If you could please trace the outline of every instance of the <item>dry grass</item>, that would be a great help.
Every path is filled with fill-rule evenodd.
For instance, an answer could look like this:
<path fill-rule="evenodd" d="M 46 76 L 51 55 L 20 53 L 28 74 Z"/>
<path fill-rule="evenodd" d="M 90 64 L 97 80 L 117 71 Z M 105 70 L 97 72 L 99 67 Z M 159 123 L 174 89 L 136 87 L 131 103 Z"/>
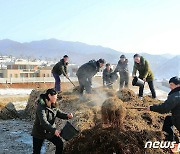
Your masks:
<path fill-rule="evenodd" d="M 27 101 L 29 97 L 30 96 L 11 96 L 7 97 L 0 97 L 0 102 L 4 103 L 15 102 Z"/>
<path fill-rule="evenodd" d="M 6 106 L 9 102 L 18 102 L 27 101 L 29 97 L 30 96 L 10 96 L 6 97 L 0 97 L 0 109 L 1 109 Z"/>
<path fill-rule="evenodd" d="M 0 103 L 0 110 L 6 106 L 6 104 L 4 103 Z"/>

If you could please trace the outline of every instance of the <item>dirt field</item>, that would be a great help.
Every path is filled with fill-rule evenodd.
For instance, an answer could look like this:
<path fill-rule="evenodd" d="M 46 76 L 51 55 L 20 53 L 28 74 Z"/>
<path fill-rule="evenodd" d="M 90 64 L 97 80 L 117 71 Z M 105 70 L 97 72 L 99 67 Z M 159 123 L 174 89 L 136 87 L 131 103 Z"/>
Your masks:
<path fill-rule="evenodd" d="M 142 107 L 160 103 L 160 101 L 156 101 L 147 96 L 142 101 L 138 99 L 134 91 L 137 93 L 138 88 L 130 86 L 133 91 L 127 90 L 119 92 L 117 90 L 119 86 L 118 80 L 114 85 L 115 90 L 108 90 L 101 88 L 96 88 L 102 86 L 102 82 L 101 78 L 96 78 L 93 80 L 94 94 L 88 95 L 81 97 L 71 89 L 74 87 L 69 83 L 62 83 L 63 95 L 63 100 L 58 100 L 61 110 L 68 113 L 72 112 L 74 114 L 74 118 L 70 122 L 78 129 L 82 132 L 81 135 L 69 142 L 65 142 L 66 147 L 65 150 L 66 153 L 113 153 L 118 151 L 122 151 L 121 153 L 131 153 L 135 153 L 140 154 L 145 152 L 150 154 L 159 153 L 169 153 L 169 150 L 161 150 L 155 151 L 142 149 L 146 140 L 162 140 L 163 138 L 161 132 L 164 116 L 157 113 L 148 112 L 139 110 L 132 110 L 128 109 L 123 123 L 123 128 L 114 129 L 106 125 L 107 126 L 102 125 L 101 106 L 106 99 L 113 97 L 115 101 L 119 99 L 123 100 L 122 104 L 125 108 L 138 106 Z M 11 87 L 18 88 L 35 88 L 36 89 L 28 101 L 30 108 L 26 109 L 26 114 L 29 114 L 29 118 L 7 120 L 0 120 L 0 144 L 2 148 L 2 153 L 7 154 L 12 153 L 16 153 L 20 154 L 24 152 L 28 154 L 32 153 L 32 139 L 30 135 L 35 112 L 36 104 L 35 100 L 44 89 L 52 87 L 54 85 L 49 83 L 47 84 L 31 84 L 11 85 Z M 27 100 L 27 96 L 18 96 L 4 97 L 0 96 L 0 102 L 19 101 L 16 105 L 18 111 L 27 108 L 24 104 L 20 105 L 22 101 Z M 46 142 L 42 150 L 43 153 L 52 154 L 54 153 L 54 146 Z M 61 130 L 65 123 L 63 120 L 57 120 L 57 128 Z"/>

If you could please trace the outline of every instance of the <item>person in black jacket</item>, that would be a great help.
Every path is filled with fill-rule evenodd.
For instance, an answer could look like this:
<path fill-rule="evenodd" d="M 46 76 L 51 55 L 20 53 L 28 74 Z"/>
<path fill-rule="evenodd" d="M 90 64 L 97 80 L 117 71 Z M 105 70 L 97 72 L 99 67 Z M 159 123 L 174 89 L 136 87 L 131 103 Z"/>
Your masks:
<path fill-rule="evenodd" d="M 53 67 L 52 72 L 53 75 L 55 79 L 55 89 L 57 92 L 61 92 L 61 88 L 60 83 L 61 85 L 60 75 L 62 75 L 62 74 L 67 77 L 68 77 L 67 72 L 68 59 L 69 59 L 67 55 L 66 55 L 62 58 L 64 59 L 62 59 Z"/>
<path fill-rule="evenodd" d="M 178 130 L 180 133 L 180 78 L 178 77 L 172 77 L 169 81 L 169 83 L 171 91 L 168 95 L 168 96 L 167 100 L 163 103 L 158 105 L 154 105 L 147 108 L 146 110 L 151 111 L 157 112 L 163 114 L 163 113 L 167 113 L 171 112 L 172 114 L 172 116 L 166 116 L 163 127 L 163 131 L 167 132 L 166 133 L 166 140 L 170 141 L 174 141 L 179 142 L 177 137 L 175 136 L 173 131 L 172 126 L 175 126 Z"/>
<path fill-rule="evenodd" d="M 111 75 L 111 74 L 113 71 L 109 63 L 108 64 L 107 62 L 106 67 L 103 71 L 103 86 L 105 87 L 106 86 L 111 89 L 112 89 Z"/>
<path fill-rule="evenodd" d="M 56 117 L 63 119 L 70 119 L 73 117 L 72 113 L 68 114 L 61 112 L 57 106 L 56 102 L 57 98 L 57 94 L 55 90 L 53 89 L 48 89 L 45 94 L 41 94 L 40 97 L 38 101 L 38 105 L 36 111 L 36 116 L 35 121 L 33 127 L 32 133 L 33 139 L 33 154 L 40 154 L 41 148 L 44 141 L 44 139 L 46 139 L 53 143 L 56 147 L 56 154 L 61 154 L 63 150 L 63 143 L 60 137 L 60 131 L 56 129 L 55 122 Z"/>
<path fill-rule="evenodd" d="M 126 59 L 125 55 L 121 55 L 120 58 L 120 59 L 116 68 L 114 72 L 119 72 L 120 78 L 120 84 L 119 89 L 122 89 L 123 87 L 128 88 L 129 78 L 128 62 L 128 59 Z"/>
<path fill-rule="evenodd" d="M 87 93 L 91 93 L 92 87 L 91 88 L 92 82 L 92 77 L 98 72 L 100 68 L 104 66 L 105 62 L 105 60 L 103 59 L 99 59 L 98 61 L 92 60 L 87 63 L 86 63 L 81 66 L 80 67 L 77 72 L 77 75 L 80 87 L 80 94 L 83 94 L 84 89 L 85 89 Z"/>

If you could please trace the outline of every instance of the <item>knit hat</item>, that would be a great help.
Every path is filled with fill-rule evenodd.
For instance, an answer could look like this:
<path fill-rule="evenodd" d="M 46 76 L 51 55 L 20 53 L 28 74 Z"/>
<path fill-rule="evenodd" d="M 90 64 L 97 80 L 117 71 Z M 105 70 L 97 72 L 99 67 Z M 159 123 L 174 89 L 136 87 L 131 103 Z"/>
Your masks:
<path fill-rule="evenodd" d="M 120 58 L 126 58 L 125 55 L 121 55 Z"/>
<path fill-rule="evenodd" d="M 98 62 L 104 64 L 106 63 L 104 59 L 99 59 Z"/>
<path fill-rule="evenodd" d="M 138 54 L 135 54 L 133 57 L 135 58 L 136 57 L 142 57 Z"/>
<path fill-rule="evenodd" d="M 110 66 L 110 63 L 108 63 L 107 62 L 106 67 Z"/>
<path fill-rule="evenodd" d="M 63 59 L 64 58 L 68 58 L 68 55 L 64 55 Z"/>
<path fill-rule="evenodd" d="M 174 83 L 176 85 L 180 84 L 180 78 L 176 76 L 174 77 L 172 77 L 169 81 L 169 83 Z"/>

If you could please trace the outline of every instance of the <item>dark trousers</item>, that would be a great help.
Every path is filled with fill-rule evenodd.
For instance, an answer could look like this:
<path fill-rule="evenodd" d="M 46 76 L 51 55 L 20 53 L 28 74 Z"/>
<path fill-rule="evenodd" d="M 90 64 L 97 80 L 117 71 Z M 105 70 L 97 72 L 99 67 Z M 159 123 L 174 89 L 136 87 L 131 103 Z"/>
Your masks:
<path fill-rule="evenodd" d="M 176 135 L 175 133 L 174 135 L 173 129 L 172 116 L 166 116 L 166 118 L 165 118 L 162 130 L 166 132 L 166 133 L 165 137 L 166 136 L 165 140 L 168 141 L 177 141 L 175 142 L 179 143 L 179 140 L 177 136 Z"/>
<path fill-rule="evenodd" d="M 120 87 L 118 88 L 122 89 L 123 87 L 128 88 L 129 80 L 129 74 L 126 72 L 121 72 L 120 75 Z"/>
<path fill-rule="evenodd" d="M 49 139 L 48 140 L 53 143 L 56 147 L 56 151 L 55 154 L 62 154 L 63 148 L 63 143 L 61 139 L 59 138 L 61 137 L 54 136 L 53 138 Z M 38 139 L 34 137 L 33 138 L 33 154 L 40 154 L 42 145 L 44 141 L 43 139 Z"/>
<path fill-rule="evenodd" d="M 60 77 L 58 74 L 53 73 L 53 76 L 55 80 L 55 90 L 57 91 L 61 91 L 61 85 L 60 87 L 61 82 Z"/>
<path fill-rule="evenodd" d="M 78 79 L 80 87 L 80 94 L 83 94 L 84 89 L 85 89 L 87 93 L 91 93 L 92 91 L 91 85 L 91 81 L 88 80 L 88 78 L 78 77 Z"/>
<path fill-rule="evenodd" d="M 153 81 L 149 81 L 148 83 L 150 90 L 152 94 L 152 98 L 156 98 L 156 94 Z M 139 97 L 143 97 L 144 86 L 140 86 L 142 87 L 139 87 Z"/>

